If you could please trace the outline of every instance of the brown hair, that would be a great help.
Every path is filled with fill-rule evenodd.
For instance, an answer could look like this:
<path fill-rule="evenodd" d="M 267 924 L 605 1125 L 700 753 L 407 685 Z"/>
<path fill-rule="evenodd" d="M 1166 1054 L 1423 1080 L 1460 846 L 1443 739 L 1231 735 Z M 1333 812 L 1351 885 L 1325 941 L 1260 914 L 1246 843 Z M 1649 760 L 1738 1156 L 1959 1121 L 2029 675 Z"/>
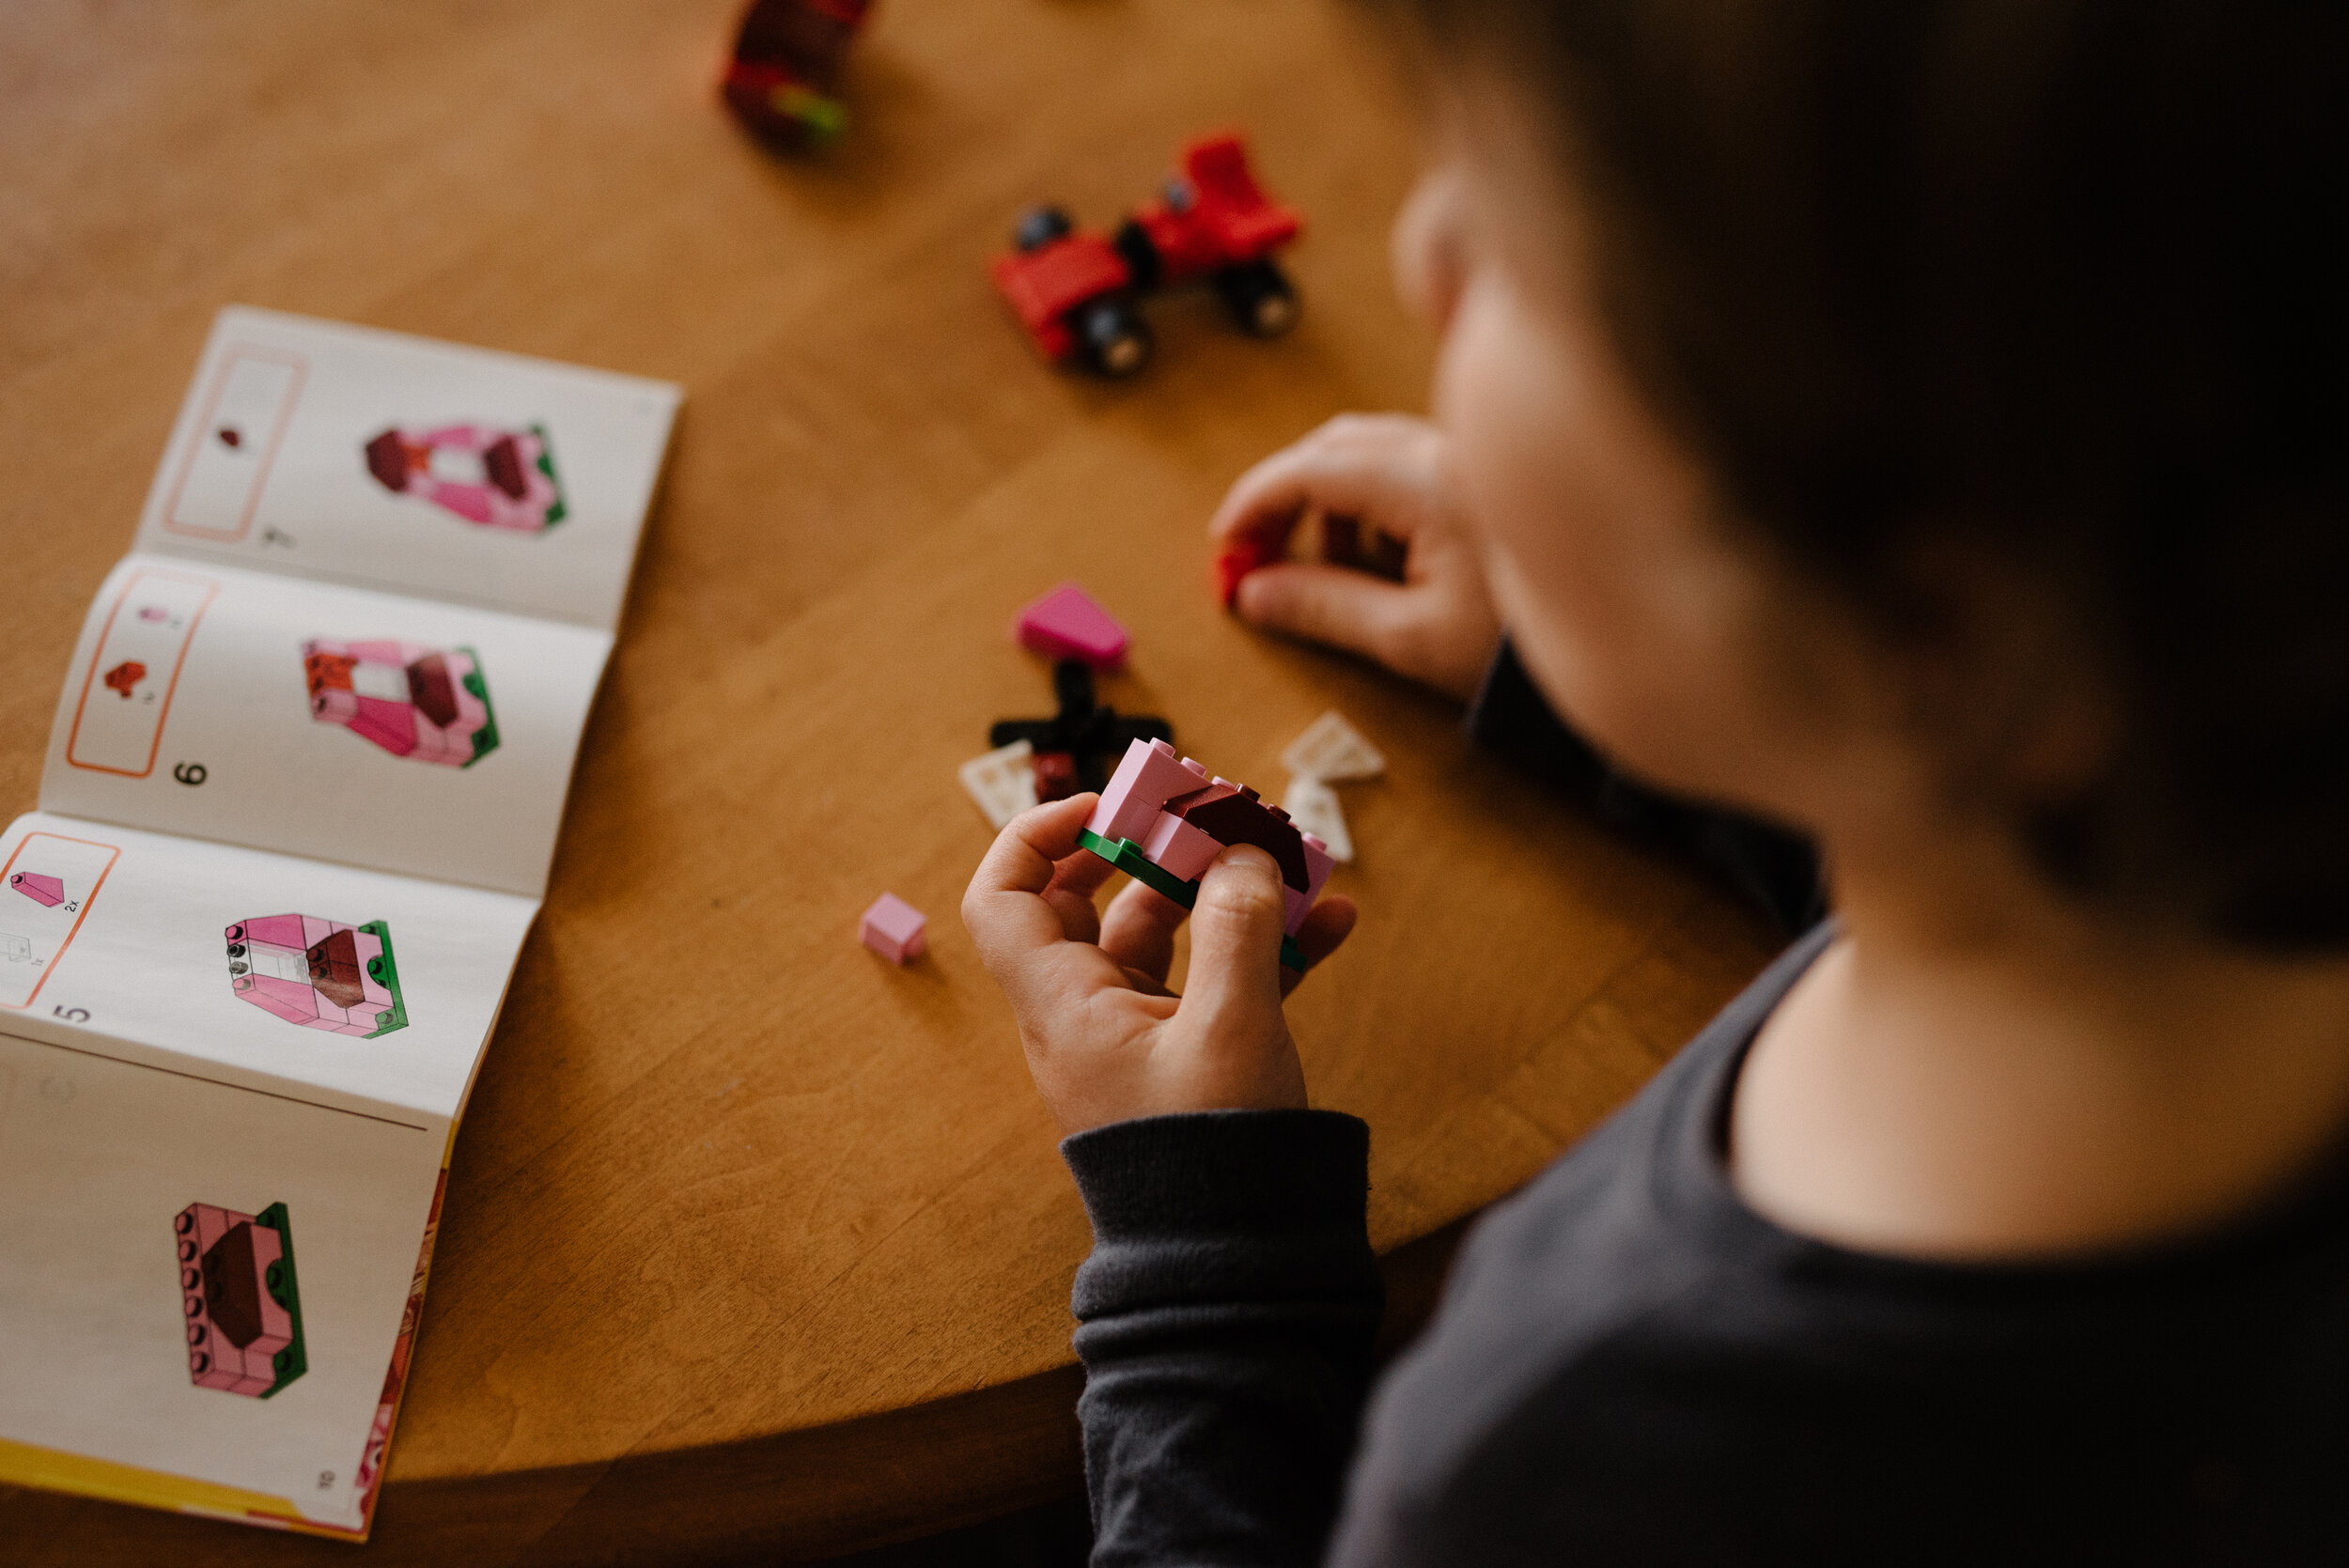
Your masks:
<path fill-rule="evenodd" d="M 2015 824 L 2045 871 L 2074 892 L 2160 910 L 2230 939 L 2280 952 L 2349 946 L 2349 8 L 2312 0 L 1392 0 L 1444 57 L 1497 64 L 1557 116 L 1607 229 L 1601 285 L 1628 358 L 1748 518 L 1794 560 L 1875 610 L 1896 608 L 1901 553 L 1928 531 L 1955 532 L 2046 579 L 2094 639 L 2120 689 L 2122 737 L 2113 763 L 2092 790 Z"/>

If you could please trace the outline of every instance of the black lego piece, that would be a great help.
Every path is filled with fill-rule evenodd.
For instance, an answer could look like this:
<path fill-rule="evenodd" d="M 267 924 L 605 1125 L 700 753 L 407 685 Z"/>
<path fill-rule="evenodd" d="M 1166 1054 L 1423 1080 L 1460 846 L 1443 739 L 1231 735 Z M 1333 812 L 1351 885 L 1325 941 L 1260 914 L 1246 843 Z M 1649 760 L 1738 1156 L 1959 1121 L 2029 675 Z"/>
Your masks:
<path fill-rule="evenodd" d="M 1098 791 L 1106 787 L 1110 774 L 1134 740 L 1172 739 L 1172 728 L 1162 718 L 1121 715 L 1110 705 L 1096 706 L 1093 673 L 1081 660 L 1065 658 L 1054 665 L 1053 679 L 1059 712 L 1050 720 L 1003 720 L 991 725 L 988 745 L 998 748 L 1026 739 L 1036 753 L 1062 753 L 1073 758 L 1080 790 Z"/>

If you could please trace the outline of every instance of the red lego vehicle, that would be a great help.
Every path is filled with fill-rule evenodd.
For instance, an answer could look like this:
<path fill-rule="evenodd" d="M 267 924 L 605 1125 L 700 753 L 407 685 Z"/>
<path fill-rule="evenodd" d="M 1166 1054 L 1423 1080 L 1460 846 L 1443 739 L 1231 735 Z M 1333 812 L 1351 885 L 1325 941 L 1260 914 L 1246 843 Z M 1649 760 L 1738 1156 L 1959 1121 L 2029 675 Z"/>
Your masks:
<path fill-rule="evenodd" d="M 1182 172 L 1167 182 L 1161 194 L 1139 206 L 1111 239 L 1078 231 L 1059 208 L 1039 208 L 1024 215 L 1015 234 L 1016 253 L 993 263 L 994 281 L 1041 350 L 1057 363 L 1077 359 L 1101 374 L 1121 377 L 1138 372 L 1151 356 L 1152 337 L 1137 305 L 1142 295 L 1205 279 L 1222 297 L 1242 330 L 1263 338 L 1278 335 L 1295 323 L 1296 291 L 1271 257 L 1300 230 L 1299 216 L 1270 200 L 1253 179 L 1240 138 L 1223 134 L 1194 143 L 1182 152 Z"/>

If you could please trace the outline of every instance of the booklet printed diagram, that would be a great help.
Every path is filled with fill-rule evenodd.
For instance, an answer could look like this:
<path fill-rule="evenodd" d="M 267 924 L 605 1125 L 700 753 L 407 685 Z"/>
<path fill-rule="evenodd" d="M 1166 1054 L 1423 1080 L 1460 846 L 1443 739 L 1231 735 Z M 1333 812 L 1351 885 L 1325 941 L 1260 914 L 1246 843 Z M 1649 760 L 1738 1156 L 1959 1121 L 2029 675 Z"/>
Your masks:
<path fill-rule="evenodd" d="M 0 1341 L 42 1347 L 0 1380 L 0 1479 L 356 1539 L 366 1536 L 405 1373 L 451 1138 L 543 891 L 577 749 L 601 673 L 679 395 L 663 383 L 235 307 L 219 316 L 151 489 L 133 552 L 100 586 L 72 655 L 42 775 L 40 808 L 0 831 Z"/>

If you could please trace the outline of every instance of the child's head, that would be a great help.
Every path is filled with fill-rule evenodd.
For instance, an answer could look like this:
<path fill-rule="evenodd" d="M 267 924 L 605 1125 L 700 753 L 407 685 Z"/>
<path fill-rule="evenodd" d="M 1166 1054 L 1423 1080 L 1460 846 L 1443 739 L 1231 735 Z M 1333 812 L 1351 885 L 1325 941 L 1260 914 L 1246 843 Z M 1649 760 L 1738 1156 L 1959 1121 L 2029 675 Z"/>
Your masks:
<path fill-rule="evenodd" d="M 2349 12 L 2300 0 L 1393 0 L 1431 70 L 1440 157 L 1396 234 L 1400 273 L 1446 331 L 1436 397 L 1486 539 L 1496 598 L 1536 675 L 1603 744 L 1660 781 L 1759 805 L 1892 851 L 1920 820 L 2010 845 L 2043 878 L 2098 906 L 2272 949 L 2349 946 L 2349 255 L 2338 209 L 2349 185 Z"/>

